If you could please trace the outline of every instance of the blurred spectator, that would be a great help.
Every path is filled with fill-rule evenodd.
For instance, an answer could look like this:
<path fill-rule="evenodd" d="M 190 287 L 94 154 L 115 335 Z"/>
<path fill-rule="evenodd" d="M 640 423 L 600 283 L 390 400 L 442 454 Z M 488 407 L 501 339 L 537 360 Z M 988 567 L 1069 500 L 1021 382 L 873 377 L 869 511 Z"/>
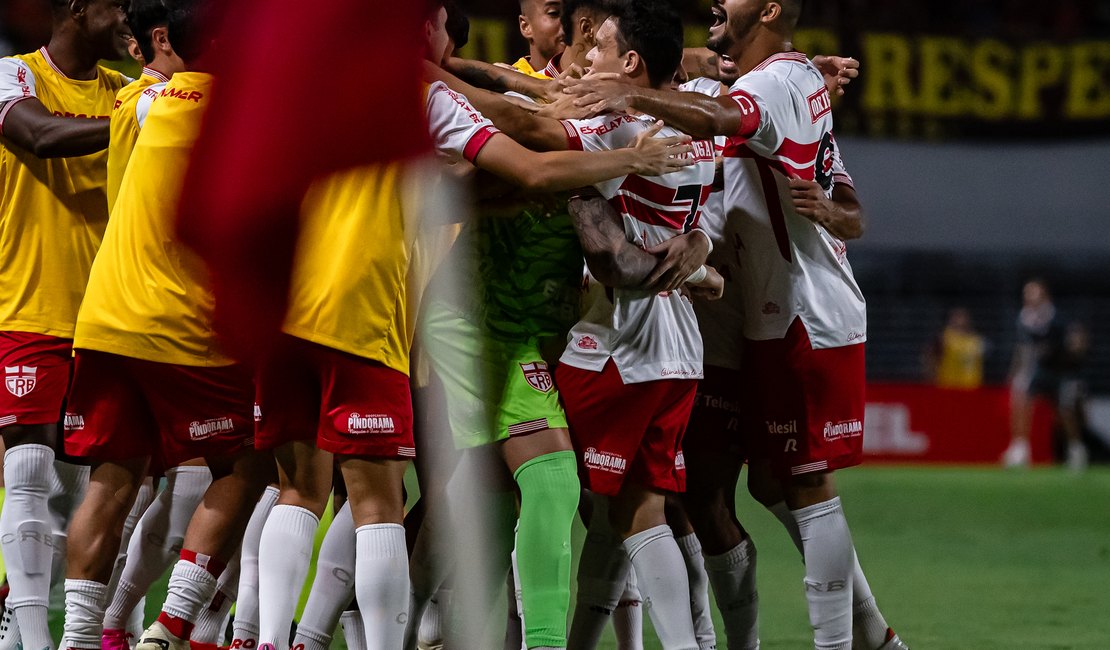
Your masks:
<path fill-rule="evenodd" d="M 932 378 L 938 387 L 958 389 L 974 389 L 982 386 L 983 376 L 983 360 L 986 349 L 986 340 L 974 328 L 970 313 L 966 308 L 959 307 L 950 310 L 945 328 L 925 353 L 925 360 L 928 376 Z"/>
<path fill-rule="evenodd" d="M 1090 337 L 1088 328 L 1080 323 L 1070 323 L 1067 328 L 1059 368 L 1060 379 L 1057 403 L 1058 428 L 1063 434 L 1064 459 L 1069 468 L 1076 470 L 1084 470 L 1088 461 L 1088 449 L 1083 435 L 1086 428 L 1086 402 L 1088 394 L 1087 386 L 1083 373 L 1090 353 Z"/>

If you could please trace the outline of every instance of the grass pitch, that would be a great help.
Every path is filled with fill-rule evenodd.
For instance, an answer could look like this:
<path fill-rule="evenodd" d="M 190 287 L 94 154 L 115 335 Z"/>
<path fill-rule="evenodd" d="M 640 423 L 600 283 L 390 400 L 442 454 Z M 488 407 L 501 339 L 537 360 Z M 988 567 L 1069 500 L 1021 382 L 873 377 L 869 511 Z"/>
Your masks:
<path fill-rule="evenodd" d="M 1077 476 L 1055 467 L 1025 471 L 947 467 L 864 467 L 841 472 L 837 478 L 862 566 L 887 620 L 914 649 L 1108 649 L 1110 643 L 1110 469 L 1098 468 Z M 802 589 L 803 565 L 778 521 L 743 495 L 740 515 L 757 543 L 762 647 L 769 650 L 813 647 Z M 155 615 L 166 590 L 164 581 L 155 586 L 148 600 L 148 620 Z M 645 647 L 661 648 L 647 624 Z M 608 650 L 616 647 L 610 630 L 601 647 Z M 724 649 L 723 628 L 715 611 L 720 647 Z M 576 530 L 576 544 L 580 543 L 583 531 Z M 55 635 L 62 633 L 57 618 Z M 343 648 L 340 634 L 335 647 Z"/>

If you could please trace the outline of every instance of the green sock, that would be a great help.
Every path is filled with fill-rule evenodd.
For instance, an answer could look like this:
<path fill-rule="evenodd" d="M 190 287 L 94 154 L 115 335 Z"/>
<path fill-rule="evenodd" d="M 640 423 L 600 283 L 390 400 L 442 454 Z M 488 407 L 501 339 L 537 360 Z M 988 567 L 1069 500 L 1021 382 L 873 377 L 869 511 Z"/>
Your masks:
<path fill-rule="evenodd" d="M 561 451 L 540 456 L 521 465 L 513 476 L 521 491 L 521 506 L 516 538 L 517 567 L 519 576 L 527 647 L 566 647 L 567 621 L 570 594 L 571 542 L 571 527 L 576 514 L 580 490 L 574 451 Z"/>

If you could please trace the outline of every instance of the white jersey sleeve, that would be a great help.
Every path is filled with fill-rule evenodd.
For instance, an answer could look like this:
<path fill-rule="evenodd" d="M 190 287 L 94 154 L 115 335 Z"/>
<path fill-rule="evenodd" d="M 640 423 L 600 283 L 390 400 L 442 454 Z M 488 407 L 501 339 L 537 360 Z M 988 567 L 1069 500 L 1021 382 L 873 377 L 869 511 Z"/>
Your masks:
<path fill-rule="evenodd" d="M 36 97 L 36 82 L 33 72 L 22 60 L 12 57 L 0 58 L 0 133 L 2 133 L 4 119 L 12 106 L 25 99 Z"/>
<path fill-rule="evenodd" d="M 144 126 L 147 116 L 154 101 L 160 96 L 162 91 L 166 86 L 167 82 L 160 82 L 147 87 L 143 91 L 139 97 L 136 104 L 136 117 L 137 123 L 140 129 Z"/>
<path fill-rule="evenodd" d="M 437 82 L 429 86 L 427 100 L 427 114 L 431 138 L 438 153 L 452 160 L 464 159 L 472 163 L 479 152 L 492 136 L 499 132 L 493 124 L 472 106 L 464 95 L 454 92 L 441 82 Z"/>

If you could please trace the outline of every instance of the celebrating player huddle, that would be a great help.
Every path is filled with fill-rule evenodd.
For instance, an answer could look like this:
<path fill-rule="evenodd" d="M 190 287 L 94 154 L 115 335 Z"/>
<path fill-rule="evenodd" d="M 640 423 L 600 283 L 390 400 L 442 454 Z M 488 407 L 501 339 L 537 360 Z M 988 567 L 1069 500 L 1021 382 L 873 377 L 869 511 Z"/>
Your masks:
<path fill-rule="evenodd" d="M 214 41 L 202 0 L 53 0 L 53 39 L 35 53 L 0 60 L 0 341 L 7 391 L 0 393 L 6 491 L 0 534 L 10 587 L 0 631 L 0 649 L 213 650 L 218 647 L 323 650 L 341 623 L 348 648 L 594 648 L 611 620 L 622 647 L 638 647 L 645 608 L 665 649 L 759 648 L 755 545 L 735 515 L 736 482 L 747 464 L 749 492 L 783 522 L 802 555 L 814 648 L 905 649 L 881 615 L 858 561 L 833 476 L 861 461 L 866 313 L 843 243 L 862 234 L 860 206 L 833 133 L 833 96 L 856 72 L 850 59 L 811 60 L 789 47 L 802 0 L 716 0 L 708 48 L 684 49 L 682 23 L 667 0 L 521 0 L 520 23 L 531 50 L 511 68 L 457 58 L 467 23 L 454 4 L 430 0 L 425 22 L 424 108 L 436 164 L 388 162 L 315 178 L 303 201 L 282 331 L 254 358 L 238 358 L 219 335 L 218 291 L 207 260 L 177 235 L 178 205 L 188 199 L 187 168 L 220 82 L 205 66 Z M 64 578 L 65 628 L 58 645 L 47 626 L 50 587 Z M 489 640 L 489 617 L 507 580 L 510 615 L 505 640 Z M 143 597 L 171 565 L 168 591 L 156 621 L 145 621 Z M 146 67 L 134 82 L 96 63 L 122 57 L 127 47 Z M 572 526 L 578 516 L 587 526 L 571 613 Z M 415 457 L 420 501 L 406 512 L 405 470 Z M 711 585 L 728 641 L 717 641 L 708 602 Z M 293 633 L 299 597 L 312 567 L 316 572 Z M 334 507 L 334 516 L 314 561 L 314 539 Z M 469 183 L 474 202 L 454 190 Z"/>

